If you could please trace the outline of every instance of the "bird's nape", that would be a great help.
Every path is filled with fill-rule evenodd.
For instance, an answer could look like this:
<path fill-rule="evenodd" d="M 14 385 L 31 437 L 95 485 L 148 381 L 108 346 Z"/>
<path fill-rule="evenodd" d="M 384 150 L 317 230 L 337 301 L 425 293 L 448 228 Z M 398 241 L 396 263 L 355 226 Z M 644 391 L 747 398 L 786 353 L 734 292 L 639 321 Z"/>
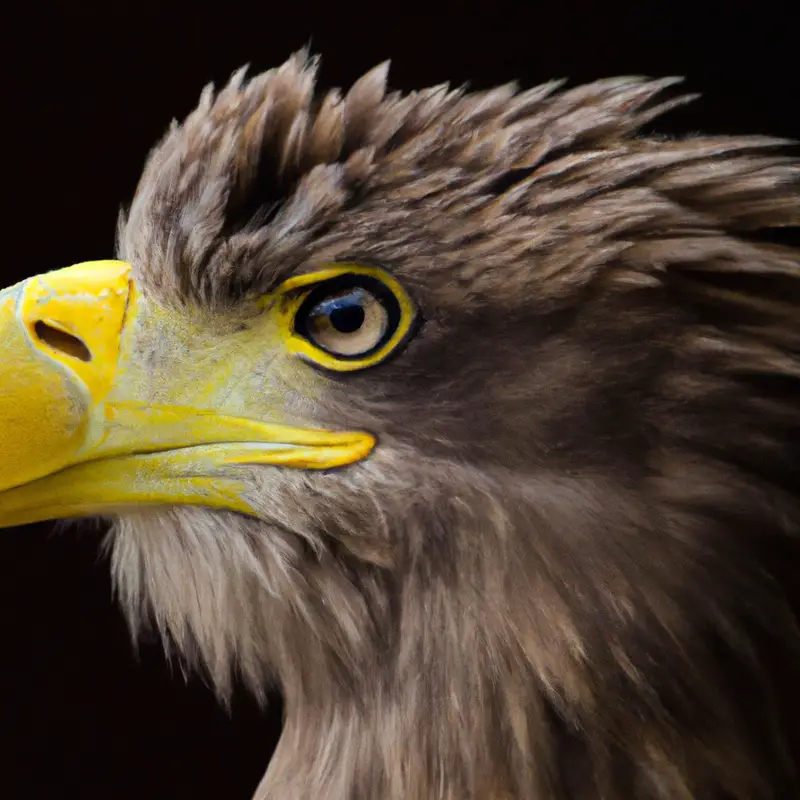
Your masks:
<path fill-rule="evenodd" d="M 134 631 L 151 624 L 224 695 L 240 677 L 258 694 L 276 683 L 286 700 L 285 731 L 256 797 L 340 800 L 600 800 L 686 798 L 778 800 L 800 794 L 798 606 L 800 252 L 763 240 L 762 231 L 800 224 L 799 164 L 765 136 L 656 139 L 638 131 L 687 97 L 660 99 L 674 81 L 619 78 L 563 90 L 555 83 L 520 92 L 512 85 L 474 94 L 441 86 L 405 95 L 387 91 L 385 65 L 367 74 L 346 93 L 316 91 L 316 60 L 301 52 L 278 69 L 203 94 L 198 108 L 154 149 L 119 233 L 119 262 L 88 263 L 34 278 L 0 294 L 0 526 L 68 515 L 104 514 L 114 521 L 107 542 L 117 589 Z"/>

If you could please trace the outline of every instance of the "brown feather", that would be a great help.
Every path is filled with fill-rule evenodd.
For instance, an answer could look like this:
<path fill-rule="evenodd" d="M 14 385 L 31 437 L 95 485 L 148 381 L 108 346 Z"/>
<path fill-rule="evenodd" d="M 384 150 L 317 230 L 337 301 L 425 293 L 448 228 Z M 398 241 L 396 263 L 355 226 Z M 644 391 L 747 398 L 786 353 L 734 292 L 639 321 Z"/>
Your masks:
<path fill-rule="evenodd" d="M 348 800 L 672 800 L 770 800 L 799 796 L 798 535 L 800 531 L 800 252 L 760 240 L 759 230 L 800 224 L 799 162 L 776 151 L 783 142 L 762 137 L 659 139 L 637 134 L 642 125 L 686 98 L 660 99 L 673 80 L 613 79 L 561 92 L 555 83 L 519 93 L 513 85 L 475 94 L 442 86 L 406 95 L 386 92 L 386 66 L 370 71 L 346 93 L 315 94 L 317 61 L 301 52 L 281 67 L 247 81 L 241 71 L 218 95 L 206 89 L 197 109 L 154 149 L 120 234 L 120 255 L 134 263 L 145 289 L 167 304 L 225 315 L 291 275 L 337 259 L 385 265 L 404 282 L 421 308 L 426 324 L 401 357 L 365 373 L 327 380 L 318 423 L 374 430 L 381 444 L 369 461 L 340 472 L 313 474 L 251 468 L 245 476 L 261 520 L 180 507 L 119 518 L 110 540 L 118 588 L 135 630 L 150 620 L 190 663 L 203 667 L 224 696 L 237 673 L 258 693 L 275 681 L 286 699 L 286 728 L 257 798 Z"/>

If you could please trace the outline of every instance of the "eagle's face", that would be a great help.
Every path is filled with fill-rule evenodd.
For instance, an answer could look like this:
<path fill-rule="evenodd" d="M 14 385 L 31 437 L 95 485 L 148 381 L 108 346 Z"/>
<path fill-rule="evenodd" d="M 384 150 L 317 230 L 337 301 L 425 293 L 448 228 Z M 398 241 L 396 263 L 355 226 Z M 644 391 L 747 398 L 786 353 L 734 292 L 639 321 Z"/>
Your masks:
<path fill-rule="evenodd" d="M 520 797 L 587 778 L 559 772 L 562 751 L 586 761 L 592 780 L 614 786 L 616 749 L 641 766 L 642 798 L 713 784 L 753 798 L 762 778 L 747 767 L 709 772 L 673 733 L 680 719 L 711 718 L 709 747 L 734 748 L 776 735 L 771 715 L 761 728 L 728 712 L 722 665 L 747 628 L 769 618 L 784 638 L 795 634 L 782 592 L 744 531 L 755 522 L 776 539 L 800 525 L 790 479 L 752 478 L 766 448 L 777 467 L 799 418 L 787 405 L 756 432 L 744 428 L 759 410 L 783 400 L 776 383 L 749 381 L 760 363 L 790 380 L 770 332 L 788 314 L 756 274 L 785 275 L 798 256 L 737 238 L 740 232 L 797 220 L 797 191 L 785 162 L 759 152 L 767 139 L 650 140 L 632 134 L 662 108 L 649 102 L 669 81 L 611 80 L 556 95 L 555 84 L 518 94 L 510 87 L 471 96 L 441 88 L 406 96 L 385 94 L 385 69 L 370 72 L 345 95 L 314 96 L 314 64 L 302 56 L 245 84 L 241 74 L 172 130 L 151 156 L 119 238 L 121 261 L 84 264 L 31 279 L 2 293 L 0 524 L 100 514 L 115 521 L 109 540 L 120 595 L 135 627 L 148 618 L 225 691 L 235 669 L 259 692 L 273 676 L 287 697 L 287 733 L 267 791 L 303 793 L 285 762 L 291 752 L 318 759 L 319 736 L 352 750 L 353 779 L 331 778 L 324 763 L 302 787 L 318 797 Z M 354 741 L 366 731 L 376 739 L 371 757 Z M 426 794 L 446 776 L 454 794 Z M 735 274 L 755 273 L 745 296 Z"/>

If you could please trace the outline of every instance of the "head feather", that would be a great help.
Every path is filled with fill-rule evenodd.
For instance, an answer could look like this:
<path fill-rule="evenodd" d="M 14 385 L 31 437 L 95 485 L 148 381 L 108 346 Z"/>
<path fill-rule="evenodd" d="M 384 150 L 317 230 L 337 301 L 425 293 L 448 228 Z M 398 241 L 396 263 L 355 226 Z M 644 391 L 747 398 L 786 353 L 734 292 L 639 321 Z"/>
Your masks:
<path fill-rule="evenodd" d="M 400 359 L 344 381 L 327 380 L 316 423 L 375 431 L 381 444 L 368 462 L 332 475 L 286 474 L 252 468 L 246 476 L 258 521 L 182 508 L 123 517 L 113 535 L 113 569 L 134 624 L 146 618 L 206 668 L 223 692 L 237 669 L 256 690 L 276 679 L 287 701 L 287 727 L 258 798 L 594 798 L 659 800 L 696 797 L 771 800 L 797 795 L 797 706 L 787 699 L 798 678 L 797 581 L 800 487 L 799 251 L 763 240 L 762 230 L 800 224 L 799 163 L 775 150 L 786 143 L 765 137 L 698 136 L 673 141 L 641 134 L 641 127 L 689 97 L 660 99 L 675 79 L 616 78 L 564 90 L 555 82 L 520 93 L 513 84 L 480 93 L 441 86 L 407 94 L 388 91 L 386 64 L 366 74 L 348 92 L 316 92 L 317 61 L 303 51 L 279 68 L 247 80 L 242 70 L 218 93 L 207 87 L 196 110 L 153 150 L 120 236 L 120 255 L 132 261 L 145 288 L 162 302 L 224 314 L 287 276 L 332 260 L 354 259 L 388 266 L 418 300 L 426 326 Z"/>

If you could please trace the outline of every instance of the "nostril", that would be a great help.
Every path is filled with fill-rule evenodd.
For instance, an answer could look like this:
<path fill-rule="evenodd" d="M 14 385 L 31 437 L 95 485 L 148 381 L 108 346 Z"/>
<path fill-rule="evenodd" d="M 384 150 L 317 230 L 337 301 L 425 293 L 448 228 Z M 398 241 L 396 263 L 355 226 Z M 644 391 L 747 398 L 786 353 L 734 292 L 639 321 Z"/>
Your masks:
<path fill-rule="evenodd" d="M 38 339 L 53 349 L 84 362 L 91 362 L 91 353 L 82 340 L 41 320 L 34 323 L 34 332 Z"/>

